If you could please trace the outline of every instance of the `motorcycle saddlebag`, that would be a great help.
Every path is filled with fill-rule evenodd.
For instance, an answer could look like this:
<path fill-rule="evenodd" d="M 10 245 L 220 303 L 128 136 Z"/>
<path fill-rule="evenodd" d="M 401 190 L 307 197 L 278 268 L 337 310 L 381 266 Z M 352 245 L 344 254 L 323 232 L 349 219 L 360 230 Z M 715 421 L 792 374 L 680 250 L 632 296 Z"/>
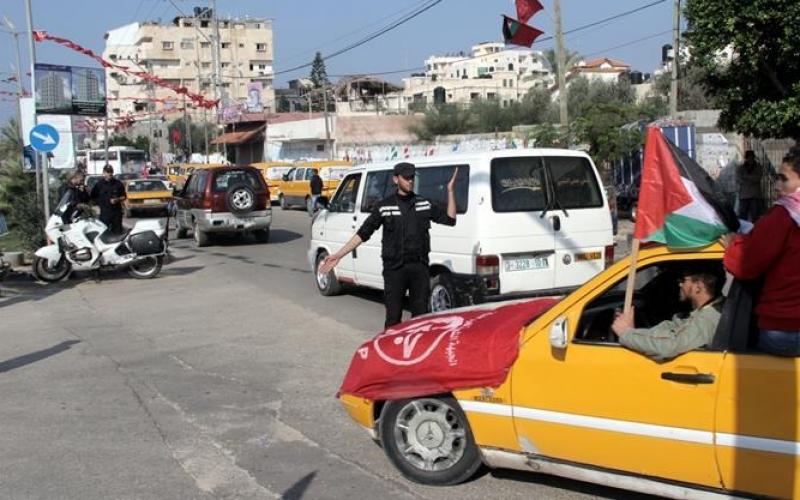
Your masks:
<path fill-rule="evenodd" d="M 164 242 L 154 231 L 146 231 L 129 236 L 128 245 L 131 248 L 132 252 L 138 255 L 150 255 L 164 253 Z"/>

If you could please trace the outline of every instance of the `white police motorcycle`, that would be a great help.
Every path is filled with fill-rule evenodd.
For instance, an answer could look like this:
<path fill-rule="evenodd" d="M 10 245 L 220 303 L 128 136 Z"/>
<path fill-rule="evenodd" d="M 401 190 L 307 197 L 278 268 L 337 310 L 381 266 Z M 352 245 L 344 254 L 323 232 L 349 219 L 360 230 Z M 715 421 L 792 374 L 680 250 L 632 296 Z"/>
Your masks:
<path fill-rule="evenodd" d="M 133 229 L 118 234 L 110 232 L 106 225 L 96 218 L 90 208 L 77 202 L 69 191 L 62 198 L 57 208 L 49 219 L 45 229 L 49 244 L 36 251 L 33 266 L 33 274 L 42 281 L 55 282 L 63 279 L 73 271 L 88 271 L 127 268 L 130 275 L 140 279 L 153 278 L 159 274 L 168 249 L 167 222 L 161 219 L 137 221 Z"/>

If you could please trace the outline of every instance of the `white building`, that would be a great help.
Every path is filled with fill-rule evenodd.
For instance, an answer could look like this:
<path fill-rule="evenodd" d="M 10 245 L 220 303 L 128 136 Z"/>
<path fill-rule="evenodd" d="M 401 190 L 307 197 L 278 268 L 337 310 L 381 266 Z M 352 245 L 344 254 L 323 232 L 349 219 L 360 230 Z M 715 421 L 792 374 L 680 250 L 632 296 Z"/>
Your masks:
<path fill-rule="evenodd" d="M 404 79 L 404 93 L 407 106 L 419 108 L 432 103 L 455 103 L 464 104 L 481 99 L 496 100 L 505 106 L 514 101 L 520 100 L 531 88 L 538 87 L 548 88 L 554 81 L 554 75 L 541 52 L 523 48 L 508 48 L 501 42 L 487 42 L 473 46 L 471 56 L 459 55 L 433 56 L 427 59 L 425 73 Z"/>
<path fill-rule="evenodd" d="M 574 77 L 582 76 L 591 81 L 595 81 L 599 80 L 608 83 L 613 83 L 619 81 L 621 77 L 627 76 L 631 70 L 630 65 L 621 61 L 605 57 L 589 60 L 582 60 L 569 70 Z"/>

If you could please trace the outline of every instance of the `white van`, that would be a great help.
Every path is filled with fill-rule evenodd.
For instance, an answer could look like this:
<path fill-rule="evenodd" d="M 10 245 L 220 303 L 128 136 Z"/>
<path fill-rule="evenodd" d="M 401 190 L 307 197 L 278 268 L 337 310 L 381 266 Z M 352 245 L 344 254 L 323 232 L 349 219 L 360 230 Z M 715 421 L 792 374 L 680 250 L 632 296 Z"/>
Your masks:
<path fill-rule="evenodd" d="M 529 149 L 485 152 L 409 159 L 416 167 L 415 192 L 446 207 L 446 185 L 455 167 L 459 168 L 456 188 L 457 222 L 454 227 L 432 224 L 430 262 L 431 288 L 430 304 L 433 311 L 482 302 L 492 297 L 562 293 L 579 286 L 612 263 L 614 252 L 611 215 L 599 174 L 590 157 L 583 152 L 557 149 Z M 309 259 L 320 292 L 324 295 L 338 294 L 343 283 L 383 289 L 380 230 L 339 262 L 335 270 L 322 276 L 317 270 L 323 257 L 339 250 L 364 222 L 375 204 L 397 190 L 392 178 L 393 161 L 359 166 L 350 170 L 325 208 L 319 211 L 312 223 Z"/>

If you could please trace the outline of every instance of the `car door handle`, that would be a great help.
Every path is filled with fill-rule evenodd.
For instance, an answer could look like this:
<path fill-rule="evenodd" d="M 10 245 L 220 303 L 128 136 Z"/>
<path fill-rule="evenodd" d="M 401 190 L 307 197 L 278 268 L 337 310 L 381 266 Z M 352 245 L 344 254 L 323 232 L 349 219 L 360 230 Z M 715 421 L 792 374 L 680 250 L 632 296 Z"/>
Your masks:
<path fill-rule="evenodd" d="M 692 374 L 668 372 L 664 372 L 660 375 L 662 379 L 680 383 L 695 384 L 710 384 L 714 383 L 715 379 L 713 374 L 705 374 L 701 373 L 697 374 Z"/>
<path fill-rule="evenodd" d="M 357 216 L 354 215 L 352 219 L 354 220 L 352 221 L 357 221 Z"/>
<path fill-rule="evenodd" d="M 560 231 L 561 227 L 561 223 L 560 218 L 559 216 L 553 216 L 551 219 L 553 228 L 556 232 Z"/>

